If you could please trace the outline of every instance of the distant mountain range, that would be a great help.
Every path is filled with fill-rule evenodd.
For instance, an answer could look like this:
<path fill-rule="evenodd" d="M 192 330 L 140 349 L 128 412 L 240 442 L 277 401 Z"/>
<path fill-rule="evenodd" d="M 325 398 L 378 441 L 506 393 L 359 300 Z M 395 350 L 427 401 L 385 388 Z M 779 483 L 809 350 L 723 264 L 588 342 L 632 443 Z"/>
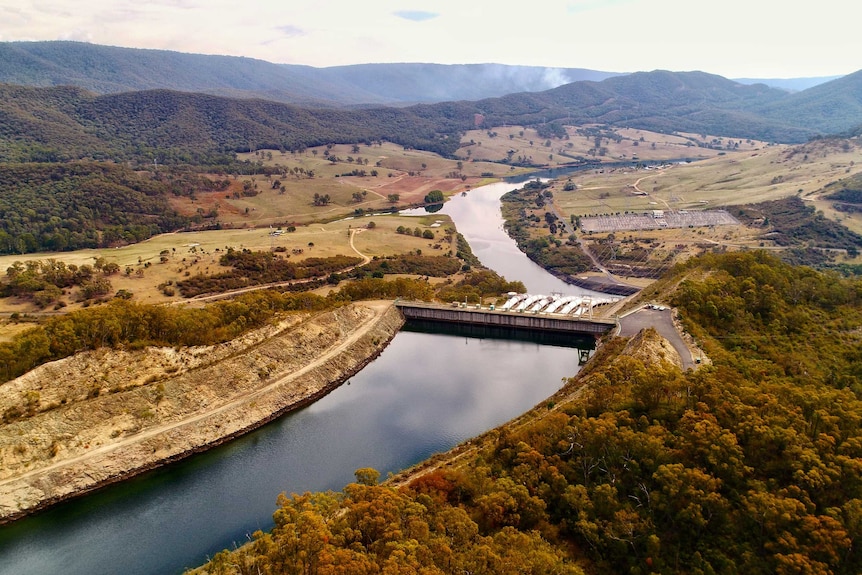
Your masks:
<path fill-rule="evenodd" d="M 111 47 L 78 42 L 55 41 L 51 42 L 0 42 L 0 82 L 28 86 L 78 86 L 99 94 L 156 89 L 165 89 L 241 98 L 261 98 L 293 104 L 320 106 L 398 105 L 487 98 L 518 92 L 541 91 L 567 83 L 584 80 L 599 81 L 617 74 L 584 69 L 513 66 L 494 64 L 450 65 L 428 64 L 370 64 L 321 68 L 306 66 L 277 64 L 250 58 L 191 54 L 168 51 Z"/>
<path fill-rule="evenodd" d="M 574 123 L 601 123 L 642 128 L 666 133 L 678 131 L 732 137 L 744 137 L 779 142 L 800 142 L 812 137 L 852 131 L 862 125 L 862 70 L 800 92 L 791 93 L 761 84 L 747 85 L 703 72 L 671 72 L 658 70 L 613 77 L 600 82 L 577 82 L 534 94 L 517 94 L 476 102 L 491 124 L 540 124 L 555 120 L 565 120 Z"/>
<path fill-rule="evenodd" d="M 216 155 L 261 148 L 293 150 L 330 143 L 357 143 L 384 140 L 452 156 L 464 131 L 478 127 L 489 129 L 502 125 L 534 126 L 545 138 L 563 134 L 563 124 L 594 124 L 792 143 L 830 134 L 857 134 L 862 124 L 862 71 L 792 93 L 760 83 L 748 85 L 703 72 L 651 71 L 567 83 L 544 91 L 525 90 L 500 96 L 405 105 L 423 93 L 428 100 L 456 92 L 463 94 L 512 89 L 530 75 L 533 86 L 560 81 L 549 77 L 549 69 L 500 67 L 489 65 L 454 67 L 430 65 L 372 65 L 322 69 L 277 65 L 249 59 L 190 55 L 168 52 L 97 47 L 87 44 L 54 42 L 50 43 L 0 43 L 0 77 L 10 83 L 0 83 L 0 161 L 51 161 L 81 158 L 141 159 L 198 163 L 216 161 Z M 283 103 L 262 96 L 265 92 L 287 96 L 286 85 L 305 105 Z M 387 85 L 388 98 L 399 105 L 367 104 L 369 98 L 382 98 Z M 461 78 L 447 88 L 442 78 Z M 74 82 L 83 87 L 47 85 Z M 153 88 L 170 81 L 172 89 Z M 147 90 L 128 88 L 133 81 Z M 205 93 L 230 92 L 233 97 Z"/>
<path fill-rule="evenodd" d="M 843 77 L 839 75 L 837 76 L 811 77 L 758 79 L 752 78 L 733 78 L 733 80 L 739 83 L 748 85 L 755 84 L 765 84 L 768 86 L 785 90 L 789 92 L 795 92 L 803 90 Z"/>
<path fill-rule="evenodd" d="M 401 105 L 491 98 L 519 92 L 539 92 L 578 81 L 599 81 L 622 74 L 584 69 L 519 66 L 496 64 L 446 65 L 432 64 L 372 64 L 319 68 L 307 66 L 276 64 L 251 58 L 189 54 L 170 51 L 123 48 L 64 41 L 46 42 L 0 42 L 0 82 L 28 86 L 78 86 L 99 94 L 158 89 L 192 92 L 238 98 L 258 98 L 309 106 Z M 791 91 L 799 91 L 835 78 L 751 79 L 738 80 L 744 84 L 761 83 Z"/>

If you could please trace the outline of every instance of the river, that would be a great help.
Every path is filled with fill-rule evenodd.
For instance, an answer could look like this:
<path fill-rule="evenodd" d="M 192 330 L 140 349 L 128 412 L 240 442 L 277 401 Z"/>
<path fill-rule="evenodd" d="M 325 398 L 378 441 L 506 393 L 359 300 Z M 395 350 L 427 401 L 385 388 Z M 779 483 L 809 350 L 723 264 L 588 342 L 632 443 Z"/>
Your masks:
<path fill-rule="evenodd" d="M 508 235 L 503 226 L 504 222 L 500 209 L 500 199 L 505 193 L 522 187 L 523 179 L 519 182 L 500 182 L 480 187 L 470 191 L 465 195 L 453 197 L 445 203 L 440 213 L 448 215 L 453 221 L 458 232 L 462 234 L 470 245 L 473 252 L 483 265 L 495 271 L 510 281 L 521 280 L 530 294 L 549 294 L 607 296 L 603 294 L 568 284 L 552 275 L 528 258 Z"/>
<path fill-rule="evenodd" d="M 128 575 L 172 574 L 200 564 L 219 550 L 243 543 L 254 530 L 271 528 L 278 493 L 338 490 L 353 479 L 354 469 L 373 466 L 386 476 L 503 423 L 539 403 L 559 389 L 562 379 L 577 373 L 579 353 L 555 340 L 541 344 L 490 334 L 432 333 L 411 331 L 409 327 L 398 334 L 380 357 L 343 385 L 319 401 L 224 446 L 64 504 L 0 528 L 0 575 L 95 575 L 117 573 Z M 442 211 L 450 216 L 482 262 L 509 279 L 521 279 L 533 293 L 590 293 L 555 279 L 525 257 L 503 231 L 498 198 L 517 184 L 503 183 L 478 188 L 447 202 Z M 593 340 L 584 340 L 579 347 L 590 347 Z"/>

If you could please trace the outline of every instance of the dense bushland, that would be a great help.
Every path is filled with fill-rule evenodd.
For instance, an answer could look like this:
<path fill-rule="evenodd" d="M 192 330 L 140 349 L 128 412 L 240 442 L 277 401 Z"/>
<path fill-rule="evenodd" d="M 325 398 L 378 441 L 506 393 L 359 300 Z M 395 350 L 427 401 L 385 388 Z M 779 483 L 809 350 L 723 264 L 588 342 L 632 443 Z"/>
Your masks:
<path fill-rule="evenodd" d="M 862 536 L 862 360 L 862 283 L 785 264 L 762 253 L 706 255 L 676 269 L 665 285 L 679 285 L 671 296 L 689 330 L 697 337 L 714 363 L 686 373 L 615 338 L 600 348 L 595 359 L 554 398 L 518 422 L 474 439 L 465 454 L 447 465 L 432 467 L 403 487 L 373 486 L 375 474 L 364 469 L 343 493 L 280 497 L 273 533 L 257 533 L 252 543 L 236 551 L 220 553 L 205 569 L 211 573 L 579 573 L 645 573 L 854 574 L 862 571 L 858 542 Z M 648 330 L 638 337 L 646 342 L 658 336 Z"/>
<path fill-rule="evenodd" d="M 801 198 L 794 196 L 783 199 L 741 206 L 736 209 L 736 214 L 743 222 L 753 226 L 758 225 L 764 229 L 764 236 L 782 246 L 806 246 L 830 249 L 847 249 L 855 254 L 862 245 L 862 236 L 852 231 L 833 220 L 827 218 L 812 206 L 805 204 Z M 853 197 L 849 191 L 842 193 L 840 197 Z"/>
<path fill-rule="evenodd" d="M 477 270 L 465 275 L 465 277 L 457 281 L 447 281 L 437 289 L 437 298 L 443 301 L 456 302 L 467 301 L 471 303 L 477 303 L 486 297 L 497 297 L 511 292 L 526 293 L 526 286 L 520 281 L 509 281 L 490 270 Z"/>
<path fill-rule="evenodd" d="M 446 277 L 456 273 L 461 269 L 462 263 L 456 258 L 445 256 L 427 256 L 419 254 L 402 254 L 399 255 L 375 259 L 356 271 L 360 273 L 381 274 L 411 274 L 435 277 Z"/>
<path fill-rule="evenodd" d="M 112 246 L 137 242 L 163 232 L 175 230 L 189 224 L 191 219 L 178 215 L 168 204 L 167 198 L 173 186 L 120 165 L 91 162 L 76 162 L 63 164 L 4 164 L 0 172 L 0 253 L 19 254 L 41 251 L 59 251 Z"/>
<path fill-rule="evenodd" d="M 95 259 L 93 265 L 85 264 L 78 266 L 53 259 L 17 261 L 6 270 L 5 280 L 0 282 L 0 297 L 16 297 L 33 301 L 40 309 L 52 304 L 61 307 L 66 306 L 61 297 L 71 288 L 76 287 L 78 299 L 83 300 L 104 296 L 113 291 L 109 277 L 121 271 L 119 265 L 100 257 Z"/>
<path fill-rule="evenodd" d="M 523 188 L 505 194 L 501 199 L 501 207 L 506 231 L 515 241 L 520 249 L 533 261 L 554 275 L 565 280 L 567 276 L 579 274 L 594 268 L 592 262 L 579 246 L 568 239 L 562 241 L 563 228 L 552 208 L 551 198 L 545 195 L 548 185 L 537 181 L 527 183 Z M 537 236 L 532 230 L 538 228 L 548 229 L 546 233 Z"/>
<path fill-rule="evenodd" d="M 341 255 L 322 258 L 312 257 L 294 262 L 278 253 L 235 249 L 229 248 L 220 258 L 220 265 L 231 266 L 231 270 L 211 275 L 200 274 L 177 282 L 176 286 L 184 297 L 191 297 L 208 293 L 220 293 L 236 289 L 264 284 L 323 277 L 336 272 L 341 271 L 361 263 L 361 258 Z"/>
<path fill-rule="evenodd" d="M 851 213 L 862 211 L 862 175 L 856 175 L 851 177 L 839 180 L 828 184 L 825 189 L 830 192 L 824 198 L 834 202 L 833 206 L 836 210 Z"/>

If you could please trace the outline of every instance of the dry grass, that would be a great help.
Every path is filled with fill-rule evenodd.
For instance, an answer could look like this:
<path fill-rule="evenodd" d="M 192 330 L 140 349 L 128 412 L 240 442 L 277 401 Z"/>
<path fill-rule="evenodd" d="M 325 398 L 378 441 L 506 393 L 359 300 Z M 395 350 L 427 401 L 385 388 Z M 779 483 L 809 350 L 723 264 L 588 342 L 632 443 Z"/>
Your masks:
<path fill-rule="evenodd" d="M 34 324 L 27 322 L 17 322 L 9 320 L 0 321 L 0 342 L 9 341 L 17 334 L 27 330 L 34 326 Z"/>
<path fill-rule="evenodd" d="M 370 257 L 381 257 L 421 250 L 428 255 L 446 253 L 455 247 L 443 243 L 446 227 L 454 229 L 448 216 L 436 215 L 414 217 L 391 214 L 377 214 L 369 216 L 299 227 L 293 232 L 271 237 L 269 228 L 221 230 L 159 235 L 147 241 L 117 249 L 85 250 L 69 252 L 30 254 L 23 256 L 0 256 L 0 270 L 5 270 L 16 261 L 53 259 L 75 265 L 92 264 L 98 256 L 120 265 L 121 273 L 110 277 L 114 290 L 126 289 L 133 293 L 135 301 L 147 303 L 161 303 L 180 300 L 179 296 L 167 297 L 157 286 L 169 282 L 175 282 L 195 274 L 214 274 L 225 270 L 217 261 L 226 248 L 260 250 L 284 247 L 289 255 L 295 249 L 303 249 L 303 254 L 292 258 L 358 255 L 350 246 L 349 233 L 352 228 L 366 227 L 372 220 L 376 226 L 356 235 L 354 242 L 355 249 Z M 0 312 L 32 313 L 38 310 L 31 303 L 0 298 Z M 395 233 L 398 226 L 434 230 L 435 239 L 431 240 Z M 71 303 L 65 311 L 80 308 L 80 303 Z M 160 254 L 166 251 L 167 261 L 162 263 Z M 436 221 L 441 221 L 441 226 L 429 228 Z M 128 276 L 124 273 L 127 267 L 133 270 Z M 432 248 L 442 242 L 441 250 Z M 0 338 L 5 331 L 0 326 Z"/>
<path fill-rule="evenodd" d="M 604 156 L 592 155 L 590 151 L 595 148 L 595 137 L 579 134 L 576 127 L 567 127 L 568 139 L 552 138 L 541 138 L 535 130 L 516 126 L 495 128 L 491 131 L 485 130 L 472 130 L 462 138 L 462 146 L 457 153 L 459 157 L 475 161 L 501 161 L 506 159 L 510 150 L 515 160 L 520 156 L 530 158 L 533 163 L 555 167 L 573 162 L 575 157 L 595 158 L 604 161 L 644 159 L 660 161 L 684 157 L 702 159 L 716 157 L 722 150 L 696 147 L 700 143 L 708 143 L 718 139 L 725 146 L 732 140 L 698 135 L 686 134 L 671 135 L 631 129 L 602 128 L 606 132 L 612 132 L 621 138 L 619 142 L 603 138 L 602 147 L 606 149 Z M 747 140 L 733 140 L 738 143 L 741 150 L 748 151 L 759 149 L 766 145 L 762 142 Z"/>
<path fill-rule="evenodd" d="M 297 155 L 263 151 L 243 158 L 283 167 L 286 171 L 297 168 L 314 171 L 316 177 L 238 176 L 227 191 L 197 195 L 196 199 L 174 198 L 174 205 L 184 213 L 193 214 L 199 209 L 206 211 L 217 205 L 219 209 L 219 220 L 230 229 L 160 235 L 147 241 L 115 249 L 98 249 L 69 252 L 0 256 L 0 270 L 4 270 L 17 261 L 54 259 L 79 266 L 90 264 L 100 257 L 120 265 L 121 273 L 111 277 L 113 290 L 130 290 L 136 302 L 153 303 L 178 302 L 179 296 L 165 296 L 158 286 L 199 274 L 214 274 L 225 270 L 217 261 L 226 248 L 260 250 L 284 247 L 289 254 L 295 249 L 303 249 L 301 257 L 357 254 L 349 245 L 349 230 L 375 222 L 377 228 L 356 235 L 354 245 L 362 254 L 379 257 L 421 250 L 431 254 L 448 252 L 453 246 L 445 245 L 443 227 L 435 228 L 435 240 L 394 233 L 398 226 L 426 228 L 438 220 L 451 227 L 447 216 L 417 218 L 372 212 L 368 215 L 353 218 L 355 210 L 389 209 L 392 205 L 387 194 L 399 194 L 401 205 L 420 202 L 430 190 L 439 189 L 449 195 L 486 182 L 481 177 L 447 178 L 446 173 L 459 170 L 457 162 L 440 158 L 430 153 L 404 149 L 391 143 L 380 146 L 362 146 L 359 154 L 352 153 L 352 146 L 333 146 L 331 153 L 340 157 L 369 158 L 369 164 L 362 163 L 362 170 L 378 169 L 378 177 L 340 177 L 341 173 L 360 167 L 357 162 L 335 164 L 323 158 L 323 147 Z M 0 312 L 36 313 L 38 308 L 28 302 L 7 298 L 0 300 Z M 256 182 L 260 194 L 249 198 L 233 199 L 232 191 L 241 189 L 243 180 Z M 271 237 L 269 228 L 296 224 L 296 232 Z M 313 207 L 312 199 L 315 193 L 330 195 L 332 202 L 327 206 Z M 69 293 L 64 300 L 69 304 L 63 311 L 71 311 L 81 306 Z M 275 178 L 285 185 L 285 194 L 272 187 Z M 363 202 L 354 202 L 352 194 L 365 190 Z M 495 166 L 496 172 L 503 175 L 509 167 Z M 13 330 L 0 328 L 0 338 Z M 417 169 L 422 173 L 410 177 L 409 172 Z"/>
<path fill-rule="evenodd" d="M 357 153 L 352 145 L 334 145 L 328 151 L 340 160 L 336 164 L 324 157 L 325 147 L 310 148 L 298 154 L 268 150 L 238 155 L 239 159 L 280 168 L 286 175 L 279 176 L 239 175 L 232 181 L 230 189 L 220 192 L 198 193 L 195 198 L 174 198 L 171 203 L 183 214 L 194 215 L 200 210 L 207 213 L 216 208 L 222 224 L 234 227 L 246 227 L 312 223 L 340 218 L 357 210 L 380 210 L 391 206 L 388 196 L 396 193 L 399 197 L 397 204 L 402 206 L 421 203 L 429 190 L 438 189 L 449 195 L 482 184 L 481 173 L 500 177 L 514 173 L 509 167 L 497 164 L 461 162 L 442 158 L 430 152 L 411 150 L 389 143 L 369 146 L 360 145 Z M 257 196 L 234 198 L 234 192 L 240 192 L 246 180 L 257 186 Z M 331 196 L 329 206 L 314 206 L 313 200 L 315 194 Z M 366 176 L 343 176 L 354 170 L 365 170 Z M 354 193 L 364 194 L 360 202 L 355 200 Z M 272 188 L 277 180 L 281 186 Z M 310 170 L 315 177 L 306 176 Z"/>
<path fill-rule="evenodd" d="M 815 208 L 823 213 L 825 217 L 836 221 L 843 225 L 855 233 L 862 235 L 862 213 L 848 213 L 835 210 L 831 201 L 819 199 L 811 199 L 810 201 Z"/>
<path fill-rule="evenodd" d="M 428 226 L 437 218 L 451 225 L 445 215 L 422 219 L 385 215 L 348 219 L 356 210 L 389 208 L 388 194 L 399 194 L 401 205 L 418 202 L 431 190 L 439 189 L 449 196 L 512 173 L 509 166 L 479 162 L 480 155 L 498 159 L 517 144 L 543 150 L 535 131 L 513 127 L 499 128 L 493 139 L 484 131 L 470 132 L 464 140 L 477 142 L 468 148 L 472 158 L 462 160 L 460 171 L 467 179 L 449 177 L 460 170 L 456 161 L 390 144 L 362 146 L 357 154 L 350 145 L 334 146 L 331 151 L 341 158 L 363 158 L 362 169 L 378 169 L 378 177 L 340 177 L 341 173 L 357 168 L 357 163 L 333 163 L 323 158 L 323 147 L 296 154 L 263 151 L 247 158 L 287 169 L 314 170 L 315 178 L 279 177 L 287 191 L 281 195 L 264 176 L 254 178 L 261 193 L 253 198 L 229 199 L 230 193 L 200 194 L 194 202 L 185 198 L 176 204 L 189 214 L 219 204 L 220 220 L 236 229 L 164 235 L 124 248 L 0 257 L 0 272 L 16 261 L 53 258 L 77 265 L 92 264 L 98 256 L 132 271 L 111 277 L 113 289 L 133 292 L 136 301 L 156 303 L 178 300 L 164 295 L 157 286 L 196 274 L 222 272 L 217 259 L 225 248 L 264 250 L 279 247 L 304 250 L 304 256 L 352 255 L 347 231 L 374 219 L 377 229 L 356 235 L 355 248 L 371 257 L 391 255 L 421 249 L 425 253 L 441 253 L 433 248 L 443 234 L 431 241 L 394 233 L 396 226 Z M 566 193 L 563 180 L 553 184 L 554 208 L 566 222 L 571 216 L 659 209 L 691 209 L 736 205 L 799 194 L 829 216 L 862 234 L 862 216 L 839 213 L 818 196 L 828 183 L 858 172 L 859 148 L 825 140 L 794 147 L 736 140 L 742 151 L 726 152 L 693 147 L 697 153 L 712 156 L 700 162 L 654 170 L 610 169 L 585 171 L 571 178 L 577 189 Z M 705 229 L 624 232 L 616 236 L 634 239 L 658 252 L 686 245 L 679 257 L 690 255 L 708 244 L 736 247 L 772 247 L 742 226 Z M 693 150 L 686 143 L 703 138 L 697 135 L 667 135 L 619 129 L 620 145 L 604 140 L 609 149 L 605 161 L 637 151 L 641 160 L 660 160 Z M 584 154 L 595 142 L 569 128 L 569 140 L 553 140 L 552 148 L 572 143 L 572 154 Z M 33 313 L 32 303 L 0 299 L 0 312 Z M 298 231 L 275 237 L 269 235 L 269 227 L 295 222 Z M 329 206 L 312 206 L 313 193 L 329 193 L 333 201 Z M 367 191 L 361 203 L 353 202 L 353 192 Z M 240 188 L 245 177 L 239 176 L 231 185 Z M 68 310 L 78 307 L 67 295 Z M 167 253 L 167 263 L 160 262 L 162 252 Z M 481 177 L 486 170 L 494 177 Z"/>
<path fill-rule="evenodd" d="M 814 146 L 809 154 L 788 146 L 771 146 L 755 152 L 728 152 L 721 156 L 690 164 L 675 164 L 655 170 L 611 169 L 586 171 L 572 178 L 579 188 L 569 192 L 563 191 L 561 186 L 555 192 L 555 203 L 563 214 L 590 215 L 631 211 L 639 212 L 655 209 L 693 209 L 735 205 L 779 199 L 793 195 L 800 195 L 805 198 L 816 195 L 825 185 L 847 175 L 861 170 L 853 161 L 859 158 L 858 151 L 824 153 Z"/>
<path fill-rule="evenodd" d="M 824 212 L 823 213 L 862 234 L 862 215 L 836 212 L 828 201 L 820 199 L 827 184 L 859 172 L 859 147 L 821 140 L 801 146 L 769 146 L 753 151 L 727 152 L 709 159 L 689 164 L 676 163 L 659 169 L 598 169 L 582 172 L 570 178 L 576 189 L 565 192 L 566 181 L 555 181 L 551 187 L 555 212 L 568 224 L 572 217 L 608 214 L 640 213 L 652 210 L 688 210 L 711 209 L 779 199 L 798 194 Z M 740 225 L 674 229 L 581 234 L 582 239 L 607 264 L 624 273 L 623 265 L 631 263 L 644 264 L 651 262 L 660 269 L 704 251 L 720 247 L 731 249 L 754 248 L 772 250 L 784 249 L 761 237 L 761 232 Z M 531 237 L 545 237 L 548 233 L 541 210 L 532 210 L 541 220 L 530 229 Z M 840 261 L 855 263 L 862 258 L 839 257 Z M 639 284 L 641 280 L 628 277 L 627 281 Z M 648 254 L 648 262 L 644 260 L 638 253 Z"/>

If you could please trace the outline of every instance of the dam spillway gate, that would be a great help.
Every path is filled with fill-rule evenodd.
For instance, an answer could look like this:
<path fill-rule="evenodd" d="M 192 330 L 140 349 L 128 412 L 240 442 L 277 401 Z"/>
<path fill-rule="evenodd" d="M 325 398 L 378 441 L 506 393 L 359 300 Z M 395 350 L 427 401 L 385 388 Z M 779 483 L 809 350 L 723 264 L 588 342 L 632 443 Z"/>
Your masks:
<path fill-rule="evenodd" d="M 503 311 L 489 308 L 460 306 L 456 307 L 422 302 L 397 301 L 396 305 L 407 320 L 423 320 L 470 325 L 508 328 L 571 334 L 582 336 L 586 335 L 597 337 L 605 334 L 616 326 L 616 321 L 609 319 L 598 319 L 560 315 Z"/>

